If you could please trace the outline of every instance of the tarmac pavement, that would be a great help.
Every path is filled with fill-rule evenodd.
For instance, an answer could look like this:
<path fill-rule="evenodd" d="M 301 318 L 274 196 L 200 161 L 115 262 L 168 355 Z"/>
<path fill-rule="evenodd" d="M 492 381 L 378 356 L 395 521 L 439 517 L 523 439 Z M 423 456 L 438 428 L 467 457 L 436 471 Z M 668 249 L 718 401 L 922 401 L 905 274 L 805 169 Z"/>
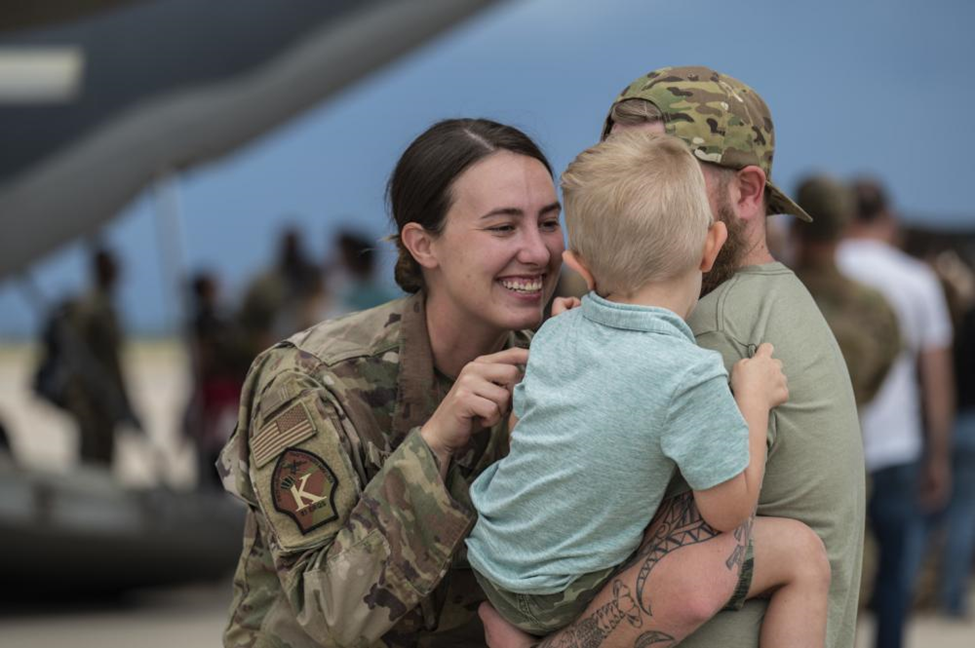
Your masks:
<path fill-rule="evenodd" d="M 200 648 L 220 646 L 231 596 L 230 581 L 211 584 L 134 593 L 113 601 L 80 603 L 20 605 L 13 609 L 0 610 L 0 644 L 6 648 L 167 648 L 173 647 Z M 929 613 L 919 613 L 911 623 L 906 648 L 972 648 L 975 644 L 975 620 L 962 622 L 945 619 Z M 873 626 L 869 614 L 863 614 L 858 627 L 858 646 L 868 648 Z"/>

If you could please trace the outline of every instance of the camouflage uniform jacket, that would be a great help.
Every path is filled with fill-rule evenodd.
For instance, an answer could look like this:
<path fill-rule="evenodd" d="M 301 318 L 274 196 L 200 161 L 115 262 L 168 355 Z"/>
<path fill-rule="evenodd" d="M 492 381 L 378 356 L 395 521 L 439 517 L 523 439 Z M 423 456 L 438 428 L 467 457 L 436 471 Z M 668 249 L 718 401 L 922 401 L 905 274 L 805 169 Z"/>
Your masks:
<path fill-rule="evenodd" d="M 256 358 L 243 389 L 238 427 L 220 457 L 225 486 L 248 505 L 243 550 L 235 576 L 231 618 L 223 640 L 226 646 L 359 646 L 484 646 L 484 637 L 475 609 L 483 597 L 467 563 L 464 540 L 476 519 L 468 495 L 469 482 L 507 450 L 507 422 L 474 435 L 468 447 L 454 456 L 446 481 L 440 478 L 437 461 L 418 432 L 446 393 L 435 377 L 422 293 L 315 326 L 271 348 Z M 507 345 L 528 346 L 528 335 L 512 332 Z"/>
<path fill-rule="evenodd" d="M 871 288 L 850 279 L 841 273 L 834 263 L 816 265 L 806 265 L 796 269 L 796 274 L 809 291 L 822 313 L 839 345 L 849 372 L 858 408 L 870 402 L 878 392 L 888 372 L 901 350 L 902 344 L 896 315 L 882 294 Z"/>

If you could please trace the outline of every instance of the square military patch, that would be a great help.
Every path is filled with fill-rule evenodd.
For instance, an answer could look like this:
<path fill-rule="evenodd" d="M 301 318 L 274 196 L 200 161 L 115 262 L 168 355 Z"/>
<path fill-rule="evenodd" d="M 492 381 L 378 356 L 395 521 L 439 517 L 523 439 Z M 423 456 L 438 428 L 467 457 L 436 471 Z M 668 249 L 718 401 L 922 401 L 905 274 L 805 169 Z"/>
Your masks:
<path fill-rule="evenodd" d="M 268 462 L 286 448 L 297 444 L 315 434 L 316 430 L 303 403 L 296 403 L 275 417 L 261 428 L 258 433 L 251 441 L 251 449 L 253 460 L 256 466 L 260 467 Z"/>

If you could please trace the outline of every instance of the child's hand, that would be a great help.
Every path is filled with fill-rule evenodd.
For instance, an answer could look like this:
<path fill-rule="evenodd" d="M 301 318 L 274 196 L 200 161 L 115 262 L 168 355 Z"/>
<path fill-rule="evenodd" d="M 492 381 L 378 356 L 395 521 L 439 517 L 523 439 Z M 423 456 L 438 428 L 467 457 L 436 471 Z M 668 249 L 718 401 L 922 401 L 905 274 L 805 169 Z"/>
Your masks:
<path fill-rule="evenodd" d="M 581 306 L 581 299 L 574 297 L 558 297 L 553 300 L 551 311 L 553 317 L 561 314 L 567 311 Z"/>
<path fill-rule="evenodd" d="M 743 359 L 734 364 L 731 380 L 732 390 L 738 398 L 754 399 L 769 409 L 773 408 L 787 401 L 789 396 L 786 376 L 782 371 L 782 361 L 772 358 L 773 346 L 769 343 L 762 343 L 752 358 Z"/>

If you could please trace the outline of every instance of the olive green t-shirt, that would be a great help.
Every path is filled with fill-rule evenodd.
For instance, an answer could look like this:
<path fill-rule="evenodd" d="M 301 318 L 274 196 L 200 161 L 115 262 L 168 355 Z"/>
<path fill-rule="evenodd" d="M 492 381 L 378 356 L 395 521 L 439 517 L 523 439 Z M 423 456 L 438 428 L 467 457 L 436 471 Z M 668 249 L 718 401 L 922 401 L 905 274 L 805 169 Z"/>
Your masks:
<path fill-rule="evenodd" d="M 774 356 L 782 360 L 790 392 L 789 401 L 773 411 L 768 430 L 769 453 L 758 509 L 759 515 L 795 518 L 808 524 L 824 541 L 832 568 L 826 648 L 848 648 L 854 645 L 864 528 L 864 499 L 865 477 L 861 433 L 848 372 L 836 340 L 807 290 L 790 270 L 778 262 L 744 268 L 700 301 L 688 320 L 700 346 L 721 352 L 729 373 L 736 361 L 751 356 L 762 341 L 774 344 Z M 720 613 L 680 645 L 687 648 L 722 646 L 756 648 L 766 602 L 752 599 L 741 611 Z"/>

